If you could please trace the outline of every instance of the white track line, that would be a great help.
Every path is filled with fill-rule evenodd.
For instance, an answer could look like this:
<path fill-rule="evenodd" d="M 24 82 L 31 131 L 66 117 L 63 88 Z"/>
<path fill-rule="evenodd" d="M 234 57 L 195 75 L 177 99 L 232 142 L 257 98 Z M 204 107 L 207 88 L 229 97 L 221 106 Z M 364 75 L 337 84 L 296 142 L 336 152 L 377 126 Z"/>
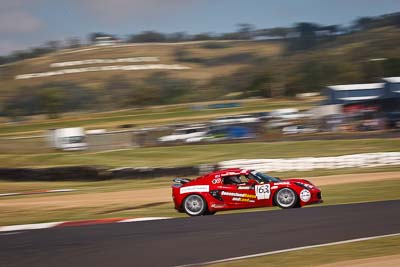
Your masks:
<path fill-rule="evenodd" d="M 7 233 L 0 233 L 0 236 L 13 235 L 22 233 L 24 232 L 7 232 L 9 233 L 5 232 Z"/>
<path fill-rule="evenodd" d="M 219 260 L 205 262 L 190 264 L 173 266 L 176 267 L 189 267 L 207 265 L 221 263 L 231 261 L 247 259 L 256 257 L 265 256 L 282 253 L 296 251 L 306 249 L 322 247 L 336 245 L 351 243 L 355 242 L 364 241 L 381 238 L 387 237 L 400 236 L 400 233 L 393 233 L 395 234 L 391 234 L 375 236 L 370 237 L 353 239 L 341 241 L 322 244 L 306 246 L 287 249 L 267 252 L 237 257 L 227 258 Z"/>
<path fill-rule="evenodd" d="M 49 228 L 54 227 L 64 222 L 51 222 L 49 223 L 44 223 L 30 224 L 20 225 L 2 226 L 0 228 L 0 232 L 16 231 L 27 230 L 32 230 Z"/>
<path fill-rule="evenodd" d="M 0 196 L 1 197 L 15 196 L 30 195 L 43 194 L 52 193 L 56 193 L 71 192 L 78 191 L 78 189 L 55 189 L 53 190 L 33 191 L 23 192 L 1 193 Z"/>
<path fill-rule="evenodd" d="M 61 222 L 56 222 L 42 223 L 32 224 L 16 225 L 4 226 L 0 226 L 0 233 L 3 232 L 21 231 L 28 230 L 34 230 L 39 229 L 52 228 L 58 226 L 63 226 L 64 223 L 77 223 L 76 227 L 80 225 L 78 225 L 80 221 L 63 221 Z M 171 219 L 171 217 L 143 217 L 141 218 L 128 218 L 113 222 L 114 223 L 127 223 L 144 221 L 159 220 Z M 98 219 L 98 224 L 105 224 L 105 223 L 102 219 Z M 92 219 L 94 220 L 88 220 L 96 224 L 97 219 Z M 86 220 L 83 220 L 83 223 L 86 223 Z"/>
<path fill-rule="evenodd" d="M 135 222 L 144 221 L 159 220 L 170 219 L 170 217 L 147 217 L 143 218 L 137 218 L 122 220 L 117 223 L 124 223 Z"/>

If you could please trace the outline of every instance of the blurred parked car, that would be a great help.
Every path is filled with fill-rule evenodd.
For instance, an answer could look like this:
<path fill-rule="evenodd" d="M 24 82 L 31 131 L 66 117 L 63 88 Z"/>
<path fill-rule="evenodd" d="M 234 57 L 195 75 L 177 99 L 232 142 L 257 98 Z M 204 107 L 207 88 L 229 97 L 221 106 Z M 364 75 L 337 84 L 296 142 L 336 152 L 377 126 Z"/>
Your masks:
<path fill-rule="evenodd" d="M 218 126 L 209 131 L 206 135 L 195 137 L 189 138 L 184 141 L 187 142 L 196 142 L 207 141 L 211 142 L 227 140 L 240 139 L 246 139 L 255 138 L 256 136 L 252 128 L 248 127 L 229 125 L 231 126 Z"/>
<path fill-rule="evenodd" d="M 387 120 L 387 124 L 389 128 L 400 128 L 400 112 L 388 112 L 386 115 Z"/>
<path fill-rule="evenodd" d="M 259 122 L 260 120 L 260 119 L 254 116 L 248 115 L 234 115 L 232 116 L 226 116 L 218 118 L 215 119 L 210 121 L 211 123 L 216 124 L 223 124 L 242 123 L 250 123 Z"/>
<path fill-rule="evenodd" d="M 164 142 L 185 141 L 188 139 L 193 138 L 197 138 L 202 137 L 206 135 L 208 131 L 208 127 L 201 125 L 197 125 L 199 126 L 194 126 L 190 127 L 182 128 L 175 130 L 173 134 L 165 136 L 160 137 L 157 141 Z"/>
<path fill-rule="evenodd" d="M 288 126 L 283 128 L 282 131 L 283 134 L 295 134 L 308 133 L 312 133 L 317 132 L 317 130 L 316 128 L 308 127 L 301 125 L 295 125 L 293 126 Z"/>

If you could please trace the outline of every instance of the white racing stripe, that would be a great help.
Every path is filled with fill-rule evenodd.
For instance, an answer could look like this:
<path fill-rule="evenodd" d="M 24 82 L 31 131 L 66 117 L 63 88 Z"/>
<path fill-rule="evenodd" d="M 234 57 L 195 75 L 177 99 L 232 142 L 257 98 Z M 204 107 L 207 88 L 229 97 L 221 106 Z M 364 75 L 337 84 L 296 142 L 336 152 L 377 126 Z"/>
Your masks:
<path fill-rule="evenodd" d="M 189 267 L 207 265 L 221 263 L 231 261 L 240 260 L 258 257 L 271 255 L 288 252 L 296 251 L 306 249 L 322 247 L 329 246 L 344 244 L 363 241 L 387 237 L 400 236 L 400 233 L 393 233 L 395 234 L 391 234 L 360 238 L 347 240 L 335 242 L 321 244 L 315 245 L 305 246 L 293 248 L 280 250 L 261 253 L 248 255 L 237 257 L 228 258 L 212 261 L 196 263 L 190 264 L 173 266 L 176 267 Z"/>

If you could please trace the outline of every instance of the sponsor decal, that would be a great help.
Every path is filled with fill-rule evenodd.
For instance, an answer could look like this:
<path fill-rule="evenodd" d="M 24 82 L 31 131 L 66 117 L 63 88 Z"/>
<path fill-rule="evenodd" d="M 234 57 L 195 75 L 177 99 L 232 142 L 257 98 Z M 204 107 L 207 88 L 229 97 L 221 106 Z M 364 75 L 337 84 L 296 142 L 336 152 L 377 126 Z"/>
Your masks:
<path fill-rule="evenodd" d="M 227 192 L 224 191 L 220 194 L 224 196 L 240 197 L 247 198 L 256 199 L 256 195 L 247 194 L 243 193 Z"/>
<path fill-rule="evenodd" d="M 278 183 L 274 183 L 274 185 L 288 185 L 291 183 L 289 182 L 276 182 Z"/>
<path fill-rule="evenodd" d="M 270 185 L 268 184 L 264 184 L 262 185 L 256 185 L 255 189 L 256 193 L 257 199 L 269 199 L 270 197 L 271 192 L 270 191 Z"/>
<path fill-rule="evenodd" d="M 216 204 L 212 204 L 211 207 L 216 208 L 222 208 L 226 205 Z"/>
<path fill-rule="evenodd" d="M 247 198 L 241 198 L 236 197 L 232 198 L 232 201 L 244 202 L 248 202 L 253 203 L 255 202 L 255 200 Z"/>
<path fill-rule="evenodd" d="M 279 187 L 277 186 L 273 186 L 272 185 L 271 190 L 276 189 Z"/>
<path fill-rule="evenodd" d="M 209 185 L 194 185 L 196 186 L 192 186 L 182 187 L 180 189 L 180 194 L 182 194 L 194 192 L 209 192 Z"/>
<path fill-rule="evenodd" d="M 239 186 L 238 189 L 241 190 L 250 190 L 250 186 Z"/>
<path fill-rule="evenodd" d="M 307 189 L 303 189 L 300 193 L 300 199 L 305 202 L 308 202 L 310 200 L 311 196 L 310 190 L 309 192 Z"/>
<path fill-rule="evenodd" d="M 220 182 L 222 181 L 221 178 L 215 178 L 217 179 L 213 179 L 212 182 L 214 184 L 222 183 Z"/>
<path fill-rule="evenodd" d="M 238 172 L 226 172 L 228 173 L 223 173 L 222 176 L 228 176 L 235 175 L 239 175 L 242 173 Z"/>

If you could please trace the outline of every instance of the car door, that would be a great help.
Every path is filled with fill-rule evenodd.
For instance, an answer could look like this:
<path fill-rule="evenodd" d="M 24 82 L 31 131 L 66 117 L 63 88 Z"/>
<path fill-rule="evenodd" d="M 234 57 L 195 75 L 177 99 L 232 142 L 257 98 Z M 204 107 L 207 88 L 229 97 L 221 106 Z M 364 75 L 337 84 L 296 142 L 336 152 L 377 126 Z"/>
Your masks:
<path fill-rule="evenodd" d="M 225 203 L 229 205 L 232 208 L 244 208 L 259 207 L 264 205 L 265 199 L 258 199 L 256 193 L 256 187 L 261 191 L 263 190 L 259 188 L 258 184 L 250 183 L 245 176 L 241 176 L 242 183 L 238 184 L 230 184 L 224 183 L 228 177 L 224 177 L 222 186 L 221 187 L 221 196 Z"/>

